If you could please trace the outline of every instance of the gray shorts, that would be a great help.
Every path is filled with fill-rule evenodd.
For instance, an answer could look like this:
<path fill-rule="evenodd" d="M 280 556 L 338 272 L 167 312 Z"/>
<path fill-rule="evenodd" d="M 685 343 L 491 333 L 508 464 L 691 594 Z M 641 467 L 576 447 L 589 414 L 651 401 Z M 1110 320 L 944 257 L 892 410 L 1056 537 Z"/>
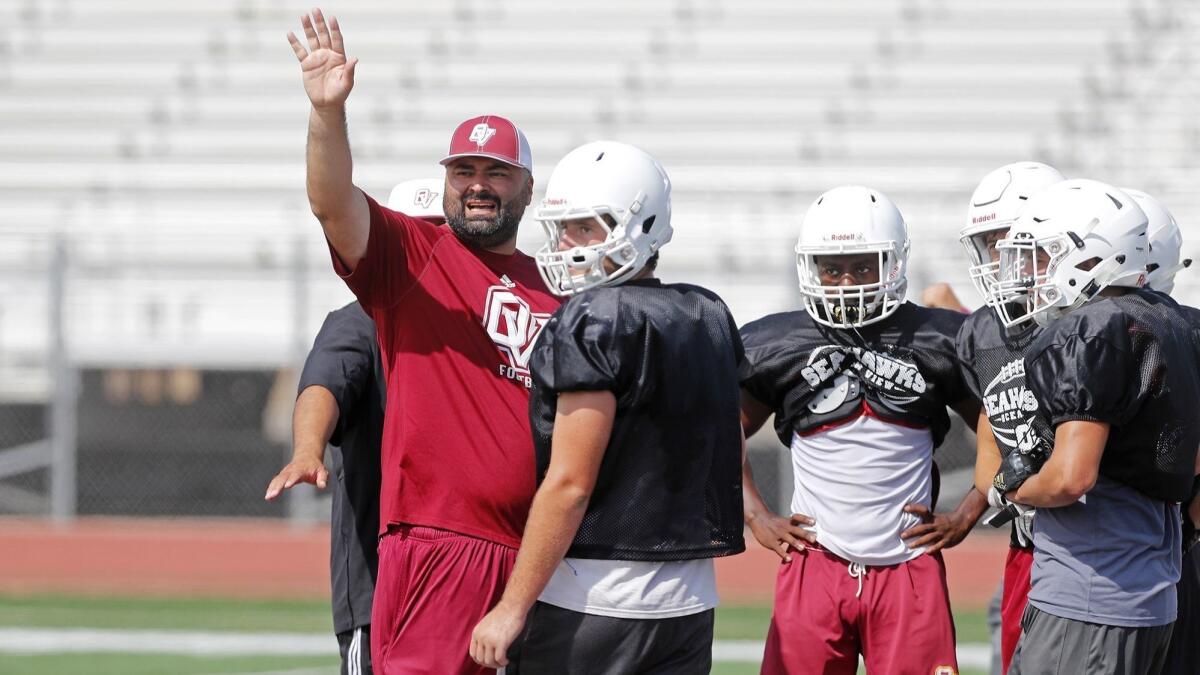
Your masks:
<path fill-rule="evenodd" d="M 674 675 L 693 675 L 709 673 L 711 669 L 714 611 L 710 610 L 688 616 L 660 619 L 627 619 L 584 614 L 537 601 L 527 618 L 524 632 L 509 651 L 509 661 L 505 675 L 631 675 L 635 674 Z"/>
<path fill-rule="evenodd" d="M 1173 624 L 1138 628 L 1103 625 L 1063 618 L 1042 611 L 1029 604 L 1022 618 L 1022 633 L 1008 675 L 1154 675 L 1158 675 L 1163 667 Z"/>

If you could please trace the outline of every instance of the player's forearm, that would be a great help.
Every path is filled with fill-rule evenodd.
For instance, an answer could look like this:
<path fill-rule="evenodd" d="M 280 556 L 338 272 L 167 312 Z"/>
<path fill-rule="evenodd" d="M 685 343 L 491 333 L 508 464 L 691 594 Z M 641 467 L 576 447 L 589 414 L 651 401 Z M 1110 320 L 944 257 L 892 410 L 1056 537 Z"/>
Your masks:
<path fill-rule="evenodd" d="M 972 528 L 988 508 L 988 504 L 986 494 L 981 492 L 975 488 L 971 488 L 967 493 L 956 508 L 955 513 L 956 517 L 965 518 Z"/>
<path fill-rule="evenodd" d="M 324 387 L 313 385 L 305 388 L 298 397 L 295 405 L 293 417 L 293 458 L 306 455 L 323 462 L 325 448 L 334 431 L 340 414 L 338 404 L 332 393 Z"/>
<path fill-rule="evenodd" d="M 1045 508 L 1066 506 L 1077 502 L 1083 494 L 1074 489 L 1059 471 L 1047 464 L 1040 472 L 1027 479 L 1015 493 L 1011 500 L 1023 505 Z"/>
<path fill-rule="evenodd" d="M 513 613 L 523 615 L 528 612 L 548 583 L 555 570 L 566 554 L 578 530 L 588 505 L 591 493 L 571 483 L 547 480 L 535 495 L 513 572 L 498 606 Z"/>
<path fill-rule="evenodd" d="M 742 471 L 743 513 L 744 521 L 748 524 L 753 520 L 764 515 L 771 513 L 757 488 L 748 458 L 744 456 Z"/>
<path fill-rule="evenodd" d="M 1054 449 L 1049 458 L 1037 473 L 1031 476 L 1020 486 L 1011 501 L 1037 507 L 1059 507 L 1075 503 L 1094 486 L 1098 479 L 1100 462 L 1107 440 L 1110 427 L 1108 423 L 1089 421 L 1067 421 L 1056 427 Z"/>
<path fill-rule="evenodd" d="M 993 484 L 993 480 L 1001 465 L 1001 456 L 989 423 L 985 415 L 981 412 L 977 427 L 977 450 L 974 477 L 975 489 L 982 495 L 987 495 Z"/>
<path fill-rule="evenodd" d="M 310 115 L 306 156 L 307 178 L 306 183 L 311 209 L 321 223 L 327 238 L 343 262 L 352 269 L 366 253 L 369 231 L 369 213 L 364 194 L 352 184 L 353 165 L 347 130 L 344 105 L 330 108 L 312 109 Z"/>

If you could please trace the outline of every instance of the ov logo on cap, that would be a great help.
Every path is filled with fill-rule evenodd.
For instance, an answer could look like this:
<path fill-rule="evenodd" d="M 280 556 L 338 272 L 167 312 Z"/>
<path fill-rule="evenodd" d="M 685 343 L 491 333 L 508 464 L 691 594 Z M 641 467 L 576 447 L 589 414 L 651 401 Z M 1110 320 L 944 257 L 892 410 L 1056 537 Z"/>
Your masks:
<path fill-rule="evenodd" d="M 449 153 L 439 162 L 444 166 L 459 158 L 466 157 L 486 157 L 527 170 L 532 171 L 532 159 L 527 139 L 521 131 L 508 119 L 493 115 L 482 115 L 465 120 L 456 127 L 451 138 Z"/>
<path fill-rule="evenodd" d="M 480 123 L 475 125 L 467 139 L 476 143 L 479 147 L 483 147 L 496 133 L 496 129 L 492 128 L 485 123 Z"/>

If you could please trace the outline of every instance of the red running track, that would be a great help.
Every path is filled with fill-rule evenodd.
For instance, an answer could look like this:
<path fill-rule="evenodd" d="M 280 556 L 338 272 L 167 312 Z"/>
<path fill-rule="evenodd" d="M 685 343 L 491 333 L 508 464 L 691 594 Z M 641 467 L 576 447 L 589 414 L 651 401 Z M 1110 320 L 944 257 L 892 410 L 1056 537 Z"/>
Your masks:
<path fill-rule="evenodd" d="M 0 518 L 0 593 L 52 593 L 61 594 L 287 598 L 323 598 L 328 596 L 329 528 L 322 526 L 294 526 L 284 521 L 239 519 L 220 520 L 182 519 L 83 518 L 68 524 L 25 518 Z M 985 607 L 1000 580 L 1008 537 L 976 531 L 959 546 L 945 553 L 952 601 L 959 608 Z M 749 539 L 747 553 L 717 560 L 719 594 L 724 602 L 738 604 L 770 601 L 778 558 Z"/>

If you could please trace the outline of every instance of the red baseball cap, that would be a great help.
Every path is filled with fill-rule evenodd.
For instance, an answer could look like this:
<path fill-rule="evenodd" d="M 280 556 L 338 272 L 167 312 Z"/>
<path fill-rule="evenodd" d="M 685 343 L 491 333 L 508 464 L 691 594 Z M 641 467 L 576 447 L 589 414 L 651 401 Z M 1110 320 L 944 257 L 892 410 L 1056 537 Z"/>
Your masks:
<path fill-rule="evenodd" d="M 512 121 L 499 116 L 485 115 L 469 119 L 458 125 L 452 136 L 448 155 L 441 160 L 440 164 L 445 165 L 460 157 L 489 157 L 532 172 L 532 158 L 528 142 L 524 134 Z"/>

